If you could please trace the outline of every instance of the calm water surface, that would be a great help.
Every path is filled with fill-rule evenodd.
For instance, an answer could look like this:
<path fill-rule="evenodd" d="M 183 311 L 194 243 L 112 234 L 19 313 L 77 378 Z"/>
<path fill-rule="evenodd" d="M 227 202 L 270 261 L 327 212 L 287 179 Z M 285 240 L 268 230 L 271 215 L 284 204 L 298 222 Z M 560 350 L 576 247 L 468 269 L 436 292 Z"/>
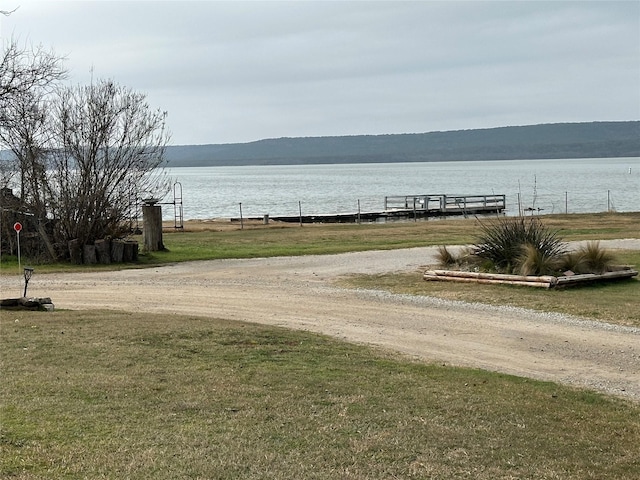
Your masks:
<path fill-rule="evenodd" d="M 384 196 L 437 194 L 458 195 L 506 194 L 507 198 L 507 214 L 517 214 L 519 207 L 541 209 L 539 213 L 585 213 L 612 210 L 623 212 L 640 211 L 640 157 L 628 158 L 552 160 L 484 161 L 323 165 L 307 165 L 173 168 L 169 170 L 170 176 L 181 185 L 184 219 L 230 218 L 239 216 L 241 206 L 244 217 L 298 215 L 300 207 L 304 215 L 342 213 L 370 212 L 384 210 Z M 172 221 L 174 213 L 172 205 L 163 205 L 164 218 Z M 163 202 L 173 202 L 173 194 L 169 194 Z"/>

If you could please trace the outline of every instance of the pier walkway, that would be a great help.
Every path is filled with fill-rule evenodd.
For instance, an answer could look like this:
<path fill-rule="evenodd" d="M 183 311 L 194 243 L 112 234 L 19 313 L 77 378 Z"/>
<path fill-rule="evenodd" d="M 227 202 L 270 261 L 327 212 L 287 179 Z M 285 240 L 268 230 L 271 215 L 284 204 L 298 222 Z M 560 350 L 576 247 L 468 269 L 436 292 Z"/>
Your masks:
<path fill-rule="evenodd" d="M 277 216 L 271 217 L 274 221 L 308 223 L 344 223 L 367 222 L 384 222 L 388 220 L 408 220 L 454 216 L 501 214 L 506 208 L 506 195 L 456 195 L 434 194 L 426 195 L 386 196 L 384 202 L 384 210 L 376 212 L 363 212 L 288 216 Z"/>

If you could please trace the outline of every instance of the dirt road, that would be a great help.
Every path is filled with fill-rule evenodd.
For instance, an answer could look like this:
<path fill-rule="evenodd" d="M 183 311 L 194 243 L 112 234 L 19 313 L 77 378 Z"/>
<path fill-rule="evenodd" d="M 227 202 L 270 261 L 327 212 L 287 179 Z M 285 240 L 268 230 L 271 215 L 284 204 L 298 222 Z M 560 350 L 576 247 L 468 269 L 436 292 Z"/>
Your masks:
<path fill-rule="evenodd" d="M 499 308 L 368 290 L 352 290 L 336 287 L 332 281 L 339 276 L 352 273 L 375 273 L 413 270 L 433 261 L 434 248 L 415 248 L 401 250 L 353 253 L 336 255 L 194 262 L 149 269 L 111 272 L 37 275 L 29 285 L 29 295 L 51 297 L 57 309 L 88 309 L 103 308 L 130 311 L 172 314 L 189 314 L 270 324 L 323 333 L 350 341 L 377 345 L 430 361 L 480 368 L 589 388 L 640 401 L 640 329 L 616 326 L 554 314 L 537 313 L 515 308 Z M 602 242 L 603 246 L 640 249 L 640 240 L 624 240 L 609 243 Z M 21 288 L 17 278 L 1 277 L 0 282 L 5 297 L 8 288 Z"/>

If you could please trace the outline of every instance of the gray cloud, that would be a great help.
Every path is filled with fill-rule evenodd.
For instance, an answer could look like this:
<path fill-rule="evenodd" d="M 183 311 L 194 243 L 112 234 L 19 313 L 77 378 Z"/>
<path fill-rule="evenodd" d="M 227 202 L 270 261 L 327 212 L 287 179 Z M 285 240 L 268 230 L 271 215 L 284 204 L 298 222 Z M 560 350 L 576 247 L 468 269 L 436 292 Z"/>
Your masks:
<path fill-rule="evenodd" d="M 418 132 L 566 121 L 633 120 L 640 119 L 640 3 L 633 1 L 572 2 L 554 1 L 436 2 L 426 1 L 220 2 L 112 1 L 58 2 L 30 1 L 9 17 L 0 19 L 3 39 L 11 36 L 53 47 L 58 53 L 67 55 L 73 83 L 89 83 L 92 68 L 96 77 L 107 77 L 147 94 L 151 105 L 168 111 L 174 143 L 226 143 L 286 136 L 313 136 Z"/>

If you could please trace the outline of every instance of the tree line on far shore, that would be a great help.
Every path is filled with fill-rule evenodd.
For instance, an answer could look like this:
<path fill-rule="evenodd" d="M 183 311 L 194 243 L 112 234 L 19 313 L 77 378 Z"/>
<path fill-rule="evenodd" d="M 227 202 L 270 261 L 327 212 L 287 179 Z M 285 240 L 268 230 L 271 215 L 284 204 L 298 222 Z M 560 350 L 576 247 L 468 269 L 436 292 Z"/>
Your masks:
<path fill-rule="evenodd" d="M 265 139 L 249 143 L 169 146 L 166 153 L 167 165 L 173 167 L 234 165 L 376 163 L 406 162 L 499 160 L 626 157 L 640 157 L 640 121 L 565 123 L 504 127 L 485 129 L 405 134 Z"/>

